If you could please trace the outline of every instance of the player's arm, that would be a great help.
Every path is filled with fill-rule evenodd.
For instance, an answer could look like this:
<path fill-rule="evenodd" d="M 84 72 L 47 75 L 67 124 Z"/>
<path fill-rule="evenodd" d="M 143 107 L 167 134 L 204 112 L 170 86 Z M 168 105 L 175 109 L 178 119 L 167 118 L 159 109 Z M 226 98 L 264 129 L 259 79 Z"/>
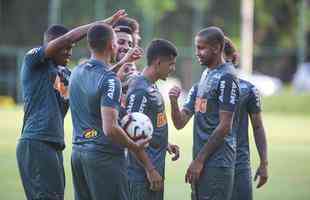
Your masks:
<path fill-rule="evenodd" d="M 149 141 L 149 139 L 140 140 L 137 142 L 132 141 L 125 132 L 119 125 L 117 120 L 118 118 L 118 112 L 115 108 L 107 106 L 101 106 L 102 127 L 105 134 L 112 139 L 112 141 L 122 146 L 126 147 L 131 151 L 136 153 L 144 149 L 144 147 Z"/>
<path fill-rule="evenodd" d="M 118 73 L 118 76 L 124 76 L 123 73 L 126 73 L 124 69 L 127 66 L 124 64 L 131 63 L 135 62 L 141 58 L 142 58 L 143 54 L 144 53 L 142 48 L 137 46 L 129 50 L 125 56 L 117 63 L 112 66 L 110 70 L 116 73 Z M 120 73 L 122 74 L 119 74 Z"/>
<path fill-rule="evenodd" d="M 178 103 L 178 99 L 182 90 L 179 87 L 175 86 L 169 90 L 169 96 L 171 107 L 171 117 L 174 125 L 176 129 L 180 129 L 184 128 L 192 116 L 194 112 L 194 107 L 196 95 L 196 91 L 197 87 L 195 84 L 191 89 L 189 93 L 186 101 L 184 105 L 182 110 L 180 110 Z"/>
<path fill-rule="evenodd" d="M 247 106 L 247 110 L 248 109 L 254 136 L 256 146 L 260 159 L 260 164 L 256 172 L 254 179 L 255 181 L 259 176 L 259 181 L 257 185 L 257 188 L 259 188 L 265 184 L 267 182 L 268 178 L 268 163 L 267 146 L 267 142 L 265 130 L 263 123 L 261 109 L 261 100 L 259 92 L 255 87 L 253 87 L 250 94 L 249 99 Z"/>
<path fill-rule="evenodd" d="M 188 169 L 185 178 L 187 182 L 191 183 L 195 183 L 199 178 L 203 168 L 205 161 L 224 143 L 224 139 L 229 133 L 231 129 L 232 125 L 234 112 L 239 96 L 239 92 L 238 87 L 232 75 L 226 75 L 221 78 L 220 83 L 218 89 L 218 100 L 220 108 L 219 115 L 219 123 L 211 135 L 206 143 L 202 148 L 198 154 L 196 158 L 191 164 Z"/>
<path fill-rule="evenodd" d="M 128 113 L 135 112 L 140 112 L 149 115 L 150 100 L 149 100 L 147 92 L 143 90 L 136 90 L 128 95 L 126 99 L 126 108 Z M 162 189 L 163 187 L 163 179 L 160 174 L 159 174 L 155 168 L 146 152 L 143 150 L 141 151 L 135 154 L 135 155 L 140 162 L 141 162 L 145 169 L 150 186 L 151 190 L 157 191 Z M 153 141 L 155 136 L 154 134 L 153 137 L 151 141 L 150 140 L 150 145 L 153 145 Z"/>
<path fill-rule="evenodd" d="M 144 168 L 147 176 L 147 178 L 150 184 L 150 189 L 154 191 L 159 191 L 163 189 L 163 183 L 164 183 L 163 179 L 156 169 L 154 165 L 152 163 L 149 157 L 145 151 L 143 150 L 139 151 L 134 153 L 138 161 L 140 161 L 140 162 Z"/>
<path fill-rule="evenodd" d="M 117 109 L 120 105 L 121 88 L 120 81 L 116 77 L 112 76 L 107 78 L 103 82 L 101 100 L 101 111 L 102 125 L 103 131 L 106 135 L 112 139 L 112 141 L 122 146 L 126 147 L 133 152 L 137 152 L 143 149 L 145 145 L 149 142 L 149 139 L 144 139 L 137 142 L 132 141 L 124 131 L 119 125 L 118 121 L 118 113 Z"/>
<path fill-rule="evenodd" d="M 253 113 L 251 114 L 250 115 L 251 123 L 253 128 L 253 132 L 256 145 L 259 154 L 260 160 L 260 164 L 256 172 L 254 179 L 255 181 L 259 176 L 259 181 L 257 185 L 257 188 L 259 188 L 265 184 L 267 182 L 268 178 L 268 166 L 267 147 L 267 143 L 265 131 L 263 124 L 262 119 L 261 113 Z"/>
<path fill-rule="evenodd" d="M 69 47 L 74 43 L 79 41 L 85 37 L 87 33 L 87 32 L 93 25 L 103 23 L 112 25 L 121 18 L 126 16 L 127 15 L 125 11 L 123 10 L 118 10 L 116 13 L 109 18 L 105 20 L 97 21 L 96 22 L 81 26 L 75 28 L 70 31 L 62 36 L 55 39 L 51 41 L 45 46 L 45 50 L 44 50 L 46 58 L 50 58 L 54 56 L 59 50 L 64 49 Z"/>

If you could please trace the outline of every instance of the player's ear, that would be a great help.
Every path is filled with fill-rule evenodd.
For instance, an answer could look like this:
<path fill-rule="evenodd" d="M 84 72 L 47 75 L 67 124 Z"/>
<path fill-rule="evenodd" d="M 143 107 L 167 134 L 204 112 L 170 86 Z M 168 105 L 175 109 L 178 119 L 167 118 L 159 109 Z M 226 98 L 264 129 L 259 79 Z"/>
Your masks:
<path fill-rule="evenodd" d="M 219 44 L 215 44 L 211 46 L 211 51 L 212 49 L 213 54 L 218 54 L 220 52 L 220 48 L 221 48 Z"/>
<path fill-rule="evenodd" d="M 107 50 L 111 51 L 115 48 L 116 48 L 114 43 L 113 45 L 113 40 L 109 40 L 109 42 L 107 42 L 107 48 L 106 46 Z"/>

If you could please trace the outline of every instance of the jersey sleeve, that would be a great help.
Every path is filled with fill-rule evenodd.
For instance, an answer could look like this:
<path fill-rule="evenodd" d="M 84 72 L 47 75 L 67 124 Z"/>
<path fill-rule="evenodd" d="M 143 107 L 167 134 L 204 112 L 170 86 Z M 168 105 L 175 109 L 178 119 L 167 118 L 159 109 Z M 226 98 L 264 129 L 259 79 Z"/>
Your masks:
<path fill-rule="evenodd" d="M 112 76 L 105 78 L 102 84 L 102 86 L 101 91 L 102 89 L 101 98 L 101 106 L 114 108 L 118 109 L 120 105 L 121 87 L 120 81 L 115 76 Z"/>
<path fill-rule="evenodd" d="M 194 84 L 191 88 L 183 105 L 183 109 L 184 109 L 190 113 L 191 114 L 193 114 L 195 111 L 195 102 L 197 94 L 198 86 L 197 82 L 196 84 Z"/>
<path fill-rule="evenodd" d="M 126 99 L 126 109 L 128 113 L 135 112 L 140 112 L 145 114 L 148 115 L 149 108 L 151 104 L 147 92 L 143 90 L 137 90 L 135 91 L 134 91 L 129 94 L 128 95 Z"/>
<path fill-rule="evenodd" d="M 247 106 L 249 113 L 257 113 L 261 112 L 261 96 L 258 90 L 255 86 L 252 86 L 250 91 L 249 100 Z"/>
<path fill-rule="evenodd" d="M 237 80 L 230 74 L 224 74 L 220 79 L 218 87 L 218 99 L 220 110 L 228 111 L 230 112 L 234 112 L 238 102 L 239 98 L 239 88 Z"/>
<path fill-rule="evenodd" d="M 34 48 L 27 52 L 25 56 L 25 61 L 27 65 L 27 66 L 32 67 L 34 67 L 43 62 L 44 62 L 45 58 L 45 47 L 37 47 L 39 48 Z"/>

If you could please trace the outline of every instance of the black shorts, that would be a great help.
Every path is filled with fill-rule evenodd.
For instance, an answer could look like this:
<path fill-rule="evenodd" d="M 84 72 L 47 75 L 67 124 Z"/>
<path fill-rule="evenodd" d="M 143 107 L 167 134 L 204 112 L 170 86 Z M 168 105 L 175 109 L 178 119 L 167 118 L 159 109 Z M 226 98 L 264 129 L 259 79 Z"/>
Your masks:
<path fill-rule="evenodd" d="M 192 200 L 204 200 L 208 199 L 217 200 L 230 200 L 232 193 L 234 174 L 234 169 L 232 168 L 218 167 L 205 167 L 197 183 L 192 185 Z"/>
<path fill-rule="evenodd" d="M 71 159 L 71 164 L 74 188 L 75 200 L 128 200 L 128 183 L 125 165 L 125 160 L 124 155 L 113 155 L 106 153 L 98 152 L 94 152 L 84 151 L 79 148 L 73 148 Z"/>
<path fill-rule="evenodd" d="M 48 200 L 64 200 L 65 179 L 62 150 L 59 149 L 52 143 L 42 141 L 26 139 L 21 139 L 18 143 L 16 153 L 19 170 L 22 182 L 27 199 L 32 200 L 37 200 L 41 199 Z"/>
<path fill-rule="evenodd" d="M 246 168 L 242 169 L 235 169 L 234 184 L 233 191 L 232 200 L 240 200 L 238 199 L 245 200 L 251 200 L 253 199 L 252 188 L 252 180 L 251 169 L 249 168 Z"/>
<path fill-rule="evenodd" d="M 163 200 L 164 198 L 164 190 L 160 191 L 154 191 L 150 190 L 150 186 L 149 183 L 141 182 L 137 182 L 129 181 L 129 200 Z"/>

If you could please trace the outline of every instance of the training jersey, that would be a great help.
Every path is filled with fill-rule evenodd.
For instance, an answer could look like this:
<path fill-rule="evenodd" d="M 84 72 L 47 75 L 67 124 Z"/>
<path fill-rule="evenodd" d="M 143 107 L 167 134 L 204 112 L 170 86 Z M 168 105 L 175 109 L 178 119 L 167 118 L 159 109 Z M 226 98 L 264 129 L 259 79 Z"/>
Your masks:
<path fill-rule="evenodd" d="M 131 81 L 129 85 L 128 92 L 126 100 L 126 108 L 128 113 L 135 112 L 140 112 L 145 114 L 149 117 L 152 122 L 154 130 L 150 144 L 145 150 L 159 174 L 164 178 L 165 164 L 165 159 L 168 142 L 168 126 L 166 117 L 164 101 L 162 96 L 155 84 L 154 84 L 148 79 L 142 75 L 138 75 Z M 129 153 L 128 158 L 128 177 L 130 181 L 146 182 L 147 180 L 146 174 L 144 169 L 132 153 Z"/>
<path fill-rule="evenodd" d="M 261 104 L 260 95 L 258 89 L 254 85 L 247 81 L 239 79 L 240 83 L 240 98 L 235 115 L 239 115 L 239 121 L 233 130 L 237 136 L 237 149 L 236 166 L 235 164 L 236 169 L 250 168 L 250 159 L 249 144 L 248 133 L 249 113 L 257 113 L 261 112 Z"/>
<path fill-rule="evenodd" d="M 55 143 L 63 149 L 65 145 L 64 138 L 64 118 L 67 112 L 69 105 L 69 101 L 64 97 L 61 94 L 55 86 L 56 76 L 67 85 L 70 74 L 70 70 L 65 67 L 57 66 L 52 60 L 45 57 L 44 48 L 46 47 L 38 47 L 26 52 L 21 69 L 21 87 L 23 95 L 24 105 L 24 118 L 21 139 L 33 139 Z"/>
<path fill-rule="evenodd" d="M 195 159 L 199 152 L 220 122 L 219 116 L 219 112 L 222 111 L 235 112 L 239 97 L 239 84 L 235 74 L 235 70 L 233 65 L 229 63 L 225 63 L 213 69 L 205 69 L 198 84 L 191 89 L 188 99 L 182 107 L 190 113 L 188 114 L 194 114 L 193 147 L 193 158 Z M 236 139 L 232 131 L 224 138 L 224 144 L 217 149 L 205 163 L 209 166 L 216 167 L 234 167 L 235 161 L 236 143 Z"/>
<path fill-rule="evenodd" d="M 69 86 L 70 96 L 69 94 L 70 102 L 70 107 L 72 115 L 73 131 L 73 147 L 78 148 L 82 148 L 89 151 L 98 151 L 118 155 L 123 155 L 124 151 L 124 148 L 113 142 L 111 138 L 104 133 L 102 128 L 101 107 L 110 107 L 119 111 L 120 106 L 121 84 L 115 73 L 109 70 L 109 66 L 107 64 L 95 59 L 91 59 L 76 67 L 73 71 L 70 80 Z"/>

